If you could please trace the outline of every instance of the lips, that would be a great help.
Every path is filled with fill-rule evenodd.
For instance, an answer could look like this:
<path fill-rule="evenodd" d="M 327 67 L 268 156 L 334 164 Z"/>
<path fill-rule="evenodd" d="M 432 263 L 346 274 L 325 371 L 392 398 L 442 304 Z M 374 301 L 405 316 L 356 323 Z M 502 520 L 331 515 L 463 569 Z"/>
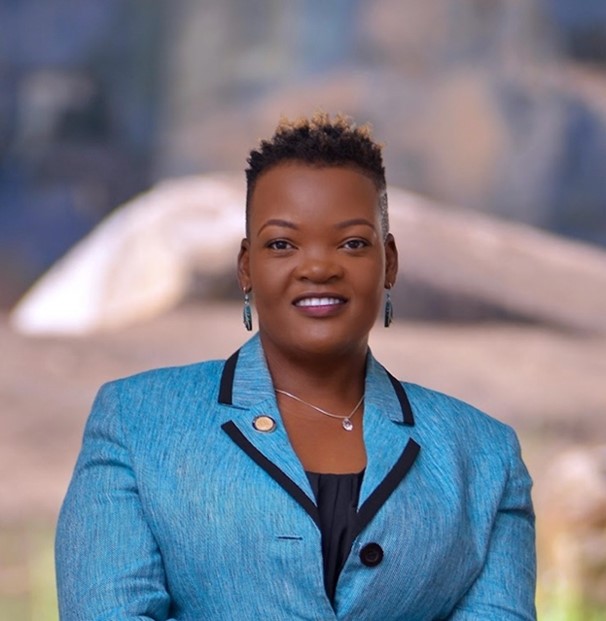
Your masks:
<path fill-rule="evenodd" d="M 314 307 L 333 306 L 343 304 L 347 301 L 344 298 L 328 296 L 317 297 L 313 297 L 305 297 L 297 299 L 294 303 L 296 307 Z"/>
<path fill-rule="evenodd" d="M 305 317 L 317 319 L 328 318 L 340 315 L 345 306 L 348 302 L 348 299 L 335 293 L 310 293 L 312 292 L 298 296 L 292 303 L 299 313 Z"/>

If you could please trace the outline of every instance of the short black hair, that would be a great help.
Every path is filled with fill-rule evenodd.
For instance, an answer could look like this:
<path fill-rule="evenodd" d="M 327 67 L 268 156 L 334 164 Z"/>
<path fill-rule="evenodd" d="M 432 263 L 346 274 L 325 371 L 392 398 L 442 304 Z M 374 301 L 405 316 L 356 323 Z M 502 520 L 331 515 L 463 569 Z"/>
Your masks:
<path fill-rule="evenodd" d="M 385 173 L 382 156 L 382 146 L 373 140 L 368 125 L 358 126 L 348 117 L 338 114 L 333 121 L 327 113 L 319 113 L 309 118 L 301 118 L 295 121 L 281 120 L 271 139 L 261 141 L 259 147 L 251 151 L 247 159 L 248 167 L 246 171 L 247 190 L 246 199 L 246 229 L 248 235 L 250 202 L 258 179 L 263 173 L 281 164 L 292 162 L 298 162 L 314 167 L 350 167 L 369 177 L 374 183 L 379 194 L 379 205 L 382 233 L 385 238 L 389 231 L 389 225 Z"/>

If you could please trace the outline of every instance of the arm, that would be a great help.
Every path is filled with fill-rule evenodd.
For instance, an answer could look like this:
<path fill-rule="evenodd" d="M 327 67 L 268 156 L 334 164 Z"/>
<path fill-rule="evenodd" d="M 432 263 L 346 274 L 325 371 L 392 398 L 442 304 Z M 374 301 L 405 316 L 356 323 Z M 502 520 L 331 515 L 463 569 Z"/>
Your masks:
<path fill-rule="evenodd" d="M 167 591 L 161 555 L 153 535 L 145 519 L 138 494 L 137 485 L 120 419 L 120 406 L 115 385 L 109 383 L 100 390 L 86 426 L 82 448 L 70 486 L 59 517 L 56 539 L 56 564 L 60 617 L 62 621 L 121 621 L 140 620 L 169 621 L 170 596 Z"/>
<path fill-rule="evenodd" d="M 534 600 L 536 576 L 534 516 L 530 494 L 532 482 L 521 458 L 519 444 L 512 430 L 512 439 L 508 446 L 510 451 L 510 467 L 508 481 L 502 497 L 493 527 L 483 569 L 467 593 L 457 604 L 447 621 L 534 621 L 536 617 Z"/>

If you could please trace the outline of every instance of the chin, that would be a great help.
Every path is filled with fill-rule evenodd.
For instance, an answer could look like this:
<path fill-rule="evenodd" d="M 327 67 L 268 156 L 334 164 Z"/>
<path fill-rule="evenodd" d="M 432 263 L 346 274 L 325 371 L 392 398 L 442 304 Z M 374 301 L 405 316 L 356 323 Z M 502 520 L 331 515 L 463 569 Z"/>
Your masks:
<path fill-rule="evenodd" d="M 358 352 L 366 353 L 370 328 L 366 331 L 358 330 L 358 334 L 352 333 L 351 326 L 339 325 L 333 322 L 323 321 L 310 325 L 293 327 L 275 326 L 270 331 L 260 326 L 260 333 L 262 341 L 266 346 L 287 356 L 300 357 L 318 356 L 319 357 L 352 355 Z"/>
<path fill-rule="evenodd" d="M 314 355 L 320 357 L 326 357 L 330 356 L 339 357 L 345 355 L 352 355 L 358 352 L 366 352 L 368 344 L 368 334 L 364 338 L 355 339 L 349 338 L 344 339 L 310 338 L 298 342 L 298 349 L 301 354 Z"/>

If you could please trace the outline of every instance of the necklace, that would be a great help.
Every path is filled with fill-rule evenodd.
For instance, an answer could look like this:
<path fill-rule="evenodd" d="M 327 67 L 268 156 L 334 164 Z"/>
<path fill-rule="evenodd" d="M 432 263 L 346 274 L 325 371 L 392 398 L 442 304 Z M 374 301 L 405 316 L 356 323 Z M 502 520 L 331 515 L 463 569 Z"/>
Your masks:
<path fill-rule="evenodd" d="M 338 415 L 327 411 L 304 400 L 291 393 L 279 389 L 275 389 L 275 392 L 284 395 L 309 407 L 327 416 L 341 420 L 343 429 L 347 431 L 353 431 L 353 425 L 351 418 L 358 409 L 364 400 L 365 395 L 364 393 L 348 416 L 344 416 Z"/>

